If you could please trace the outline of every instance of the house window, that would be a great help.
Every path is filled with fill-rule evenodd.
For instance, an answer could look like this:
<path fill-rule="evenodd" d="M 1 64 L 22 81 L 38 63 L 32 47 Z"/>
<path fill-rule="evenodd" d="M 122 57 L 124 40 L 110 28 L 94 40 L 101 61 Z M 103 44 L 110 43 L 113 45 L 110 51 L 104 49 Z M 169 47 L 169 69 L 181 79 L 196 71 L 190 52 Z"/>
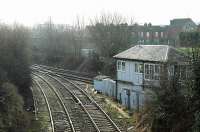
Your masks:
<path fill-rule="evenodd" d="M 165 37 L 164 36 L 163 32 L 161 32 L 161 38 Z"/>
<path fill-rule="evenodd" d="M 156 64 L 145 64 L 145 79 L 150 80 L 159 80 L 160 78 L 160 65 Z"/>
<path fill-rule="evenodd" d="M 135 37 L 135 32 L 131 32 L 132 36 Z"/>
<path fill-rule="evenodd" d="M 141 31 L 141 37 L 145 36 L 144 35 L 143 31 L 142 33 Z"/>
<path fill-rule="evenodd" d="M 122 71 L 125 71 L 125 61 L 122 61 Z"/>
<path fill-rule="evenodd" d="M 154 79 L 156 80 L 160 80 L 160 66 L 156 64 L 154 68 Z"/>
<path fill-rule="evenodd" d="M 143 64 L 141 64 L 135 63 L 135 72 L 139 73 L 143 73 Z"/>
<path fill-rule="evenodd" d="M 145 79 L 150 79 L 150 69 L 148 64 L 145 64 Z"/>
<path fill-rule="evenodd" d="M 118 71 L 121 70 L 121 61 L 117 61 L 117 69 Z"/>
<path fill-rule="evenodd" d="M 158 37 L 158 32 L 155 32 L 155 37 Z"/>
<path fill-rule="evenodd" d="M 146 32 L 146 37 L 149 38 L 150 37 L 150 33 L 148 32 Z"/>
<path fill-rule="evenodd" d="M 117 61 L 117 70 L 120 71 L 125 71 L 126 64 L 125 61 Z"/>

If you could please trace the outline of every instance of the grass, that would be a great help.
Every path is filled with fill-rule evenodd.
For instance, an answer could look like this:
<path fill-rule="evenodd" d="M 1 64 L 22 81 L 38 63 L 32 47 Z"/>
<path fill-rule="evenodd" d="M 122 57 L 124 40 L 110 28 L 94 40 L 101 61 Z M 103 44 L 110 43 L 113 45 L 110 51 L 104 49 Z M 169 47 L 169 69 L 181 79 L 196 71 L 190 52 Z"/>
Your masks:
<path fill-rule="evenodd" d="M 28 130 L 28 132 L 41 132 L 49 130 L 48 129 L 49 124 L 48 119 L 49 121 L 48 115 L 45 115 L 47 114 L 49 113 L 46 113 L 44 116 L 40 116 L 38 120 L 36 120 L 35 115 L 33 112 L 28 112 L 29 120 L 30 118 L 31 122 L 30 124 L 31 124 Z"/>

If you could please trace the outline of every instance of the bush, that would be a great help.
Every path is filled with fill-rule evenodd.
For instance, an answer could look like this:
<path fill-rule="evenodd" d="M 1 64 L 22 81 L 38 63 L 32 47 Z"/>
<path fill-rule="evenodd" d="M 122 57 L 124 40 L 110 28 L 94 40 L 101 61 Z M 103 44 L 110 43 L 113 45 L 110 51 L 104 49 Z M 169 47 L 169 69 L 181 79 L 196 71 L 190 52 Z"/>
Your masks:
<path fill-rule="evenodd" d="M 1 96 L 0 105 L 0 126 L 1 126 L 0 130 L 5 131 L 25 132 L 27 128 L 28 123 L 26 119 L 26 115 L 24 113 L 23 109 L 23 105 L 24 103 L 22 98 L 18 93 L 17 89 L 13 84 L 9 83 L 3 83 L 0 87 L 0 98 Z"/>

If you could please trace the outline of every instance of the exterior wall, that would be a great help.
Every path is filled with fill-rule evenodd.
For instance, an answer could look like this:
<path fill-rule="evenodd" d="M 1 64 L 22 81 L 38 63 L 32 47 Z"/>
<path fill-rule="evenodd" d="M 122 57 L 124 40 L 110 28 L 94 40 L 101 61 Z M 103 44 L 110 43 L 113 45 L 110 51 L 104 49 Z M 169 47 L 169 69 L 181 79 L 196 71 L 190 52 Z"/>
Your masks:
<path fill-rule="evenodd" d="M 147 25 L 136 25 L 132 26 L 132 35 L 133 43 L 144 44 L 152 44 L 156 45 L 161 44 L 167 44 L 168 40 L 168 36 L 166 35 L 168 35 L 167 31 L 168 27 L 166 26 L 154 26 L 150 24 L 149 25 L 145 24 Z"/>
<path fill-rule="evenodd" d="M 125 106 L 130 109 L 139 109 L 143 104 L 144 99 L 143 82 L 143 73 L 141 73 L 135 72 L 135 64 L 143 64 L 143 62 L 131 61 L 125 61 L 125 71 L 118 70 L 117 73 L 117 81 L 118 79 L 117 86 L 117 100 L 121 102 L 123 106 Z M 119 61 L 121 61 L 120 59 Z M 126 83 L 127 82 L 129 83 Z"/>
<path fill-rule="evenodd" d="M 101 92 L 102 92 L 103 87 L 103 83 L 102 80 L 94 80 L 94 87 L 96 91 Z"/>
<path fill-rule="evenodd" d="M 126 84 L 119 82 L 117 84 L 118 91 L 117 98 L 119 100 L 122 105 L 130 109 L 138 109 L 143 106 L 144 101 L 145 97 L 144 99 L 144 91 L 142 90 L 142 86 L 135 86 L 128 84 Z"/>
<path fill-rule="evenodd" d="M 105 78 L 107 79 L 98 80 L 94 80 L 94 86 L 95 90 L 99 92 L 109 96 L 112 97 L 116 97 L 116 81 L 111 80 L 113 79 Z"/>
<path fill-rule="evenodd" d="M 152 86 L 159 87 L 160 83 L 159 78 L 158 80 L 152 79 L 145 79 L 145 64 L 150 64 L 156 66 L 160 66 L 160 64 L 137 61 L 119 60 L 117 60 L 117 65 L 118 63 L 118 61 L 122 61 L 125 62 L 125 70 L 117 70 L 117 100 L 122 103 L 123 106 L 125 106 L 130 109 L 137 109 L 137 110 L 144 104 L 145 98 L 144 91 L 146 87 L 148 89 L 149 86 Z M 136 69 L 135 64 L 140 65 L 138 64 L 142 64 L 142 73 L 136 72 L 135 67 Z M 153 76 L 155 74 L 154 72 Z"/>
<path fill-rule="evenodd" d="M 102 93 L 111 97 L 115 97 L 116 95 L 116 81 L 114 81 L 111 79 L 104 79 L 103 82 L 104 87 L 102 91 Z"/>
<path fill-rule="evenodd" d="M 121 71 L 119 69 L 117 72 L 117 80 L 128 81 L 126 82 L 131 82 L 136 85 L 142 85 L 143 83 L 143 73 L 139 73 L 135 72 L 135 65 L 136 63 L 139 64 L 143 64 L 143 62 L 135 61 L 136 62 L 131 61 L 125 61 L 126 65 L 125 66 L 125 71 Z M 121 61 L 120 59 L 119 61 Z"/>

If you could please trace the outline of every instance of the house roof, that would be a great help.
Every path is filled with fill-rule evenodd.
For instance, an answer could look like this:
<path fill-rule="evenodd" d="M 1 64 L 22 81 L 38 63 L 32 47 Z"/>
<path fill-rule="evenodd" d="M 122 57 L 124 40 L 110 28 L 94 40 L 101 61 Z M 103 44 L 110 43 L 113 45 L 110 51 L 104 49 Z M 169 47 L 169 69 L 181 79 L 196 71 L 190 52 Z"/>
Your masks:
<path fill-rule="evenodd" d="M 173 26 L 179 26 L 179 27 L 183 26 L 187 23 L 190 22 L 194 24 L 195 25 L 196 25 L 192 20 L 191 18 L 180 18 L 178 19 L 174 19 L 170 21 L 170 25 Z"/>
<path fill-rule="evenodd" d="M 185 57 L 187 57 L 182 53 L 181 53 L 174 48 L 170 46 L 166 45 L 137 45 L 133 47 L 118 54 L 114 56 L 114 58 L 121 59 L 135 60 L 144 61 L 164 62 L 171 61 L 180 61 Z"/>

